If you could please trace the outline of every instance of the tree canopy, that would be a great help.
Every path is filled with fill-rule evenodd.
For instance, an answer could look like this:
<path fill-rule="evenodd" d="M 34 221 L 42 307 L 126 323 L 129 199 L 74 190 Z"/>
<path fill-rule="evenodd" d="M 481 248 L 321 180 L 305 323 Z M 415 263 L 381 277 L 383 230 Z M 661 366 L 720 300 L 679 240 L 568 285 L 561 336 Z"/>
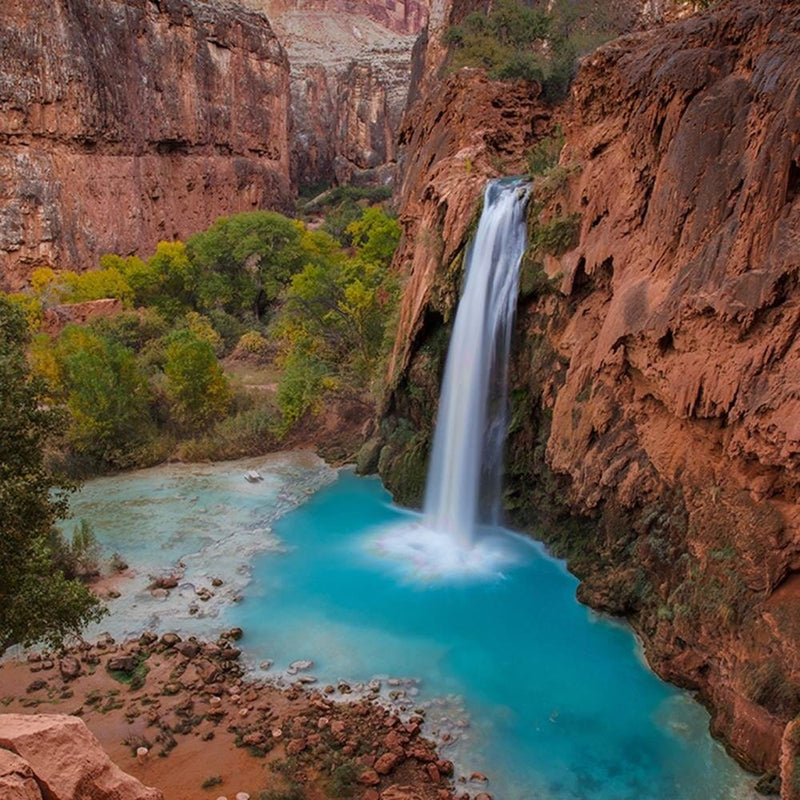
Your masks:
<path fill-rule="evenodd" d="M 55 565 L 49 541 L 54 524 L 67 516 L 68 484 L 51 473 L 45 465 L 44 450 L 64 427 L 64 415 L 46 404 L 43 382 L 31 377 L 24 350 L 28 332 L 24 314 L 17 306 L 0 295 L 0 654 L 14 643 L 30 644 L 43 639 L 57 645 L 67 634 L 79 632 L 86 623 L 101 618 L 102 610 L 98 600 L 80 581 L 68 579 Z"/>

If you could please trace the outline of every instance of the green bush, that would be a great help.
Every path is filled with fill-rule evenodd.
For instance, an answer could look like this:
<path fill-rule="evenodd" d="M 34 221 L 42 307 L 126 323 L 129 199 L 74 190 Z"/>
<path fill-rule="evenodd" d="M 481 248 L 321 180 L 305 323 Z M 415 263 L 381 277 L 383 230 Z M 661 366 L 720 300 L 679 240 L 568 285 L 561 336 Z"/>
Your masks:
<path fill-rule="evenodd" d="M 553 134 L 544 138 L 531 148 L 526 155 L 526 159 L 530 177 L 542 176 L 557 165 L 560 153 L 564 145 L 565 139 L 562 128 L 558 125 Z"/>
<path fill-rule="evenodd" d="M 558 258 L 577 244 L 580 228 L 581 217 L 579 213 L 574 213 L 564 217 L 558 217 L 547 223 L 539 224 L 534 229 L 529 246 L 532 253 L 549 254 Z"/>
<path fill-rule="evenodd" d="M 95 534 L 89 523 L 83 519 L 74 526 L 71 539 L 67 539 L 59 530 L 53 529 L 51 533 L 50 545 L 54 561 L 68 579 L 78 578 L 84 580 L 99 575 L 100 555 L 100 547 Z"/>

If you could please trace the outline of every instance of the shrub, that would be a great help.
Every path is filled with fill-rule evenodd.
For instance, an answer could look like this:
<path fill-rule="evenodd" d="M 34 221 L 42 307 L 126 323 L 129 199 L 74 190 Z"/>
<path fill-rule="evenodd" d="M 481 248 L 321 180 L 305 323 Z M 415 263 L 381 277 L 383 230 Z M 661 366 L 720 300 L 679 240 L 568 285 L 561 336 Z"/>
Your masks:
<path fill-rule="evenodd" d="M 270 344 L 263 335 L 256 331 L 248 331 L 240 337 L 235 349 L 235 354 L 240 355 L 265 356 L 269 352 Z"/>
<path fill-rule="evenodd" d="M 84 580 L 99 575 L 100 547 L 95 534 L 89 523 L 83 518 L 73 529 L 71 539 L 67 539 L 58 531 L 54 529 L 52 533 L 51 544 L 54 560 L 57 565 L 68 579 L 80 578 Z"/>
<path fill-rule="evenodd" d="M 533 176 L 541 176 L 557 165 L 560 153 L 565 141 L 563 131 L 559 125 L 553 134 L 544 138 L 535 145 L 531 149 L 526 155 L 529 174 Z"/>
<path fill-rule="evenodd" d="M 574 213 L 564 217 L 558 217 L 547 223 L 537 225 L 532 234 L 530 244 L 530 250 L 535 253 L 548 254 L 558 258 L 577 244 L 580 228 L 581 217 L 579 213 Z"/>

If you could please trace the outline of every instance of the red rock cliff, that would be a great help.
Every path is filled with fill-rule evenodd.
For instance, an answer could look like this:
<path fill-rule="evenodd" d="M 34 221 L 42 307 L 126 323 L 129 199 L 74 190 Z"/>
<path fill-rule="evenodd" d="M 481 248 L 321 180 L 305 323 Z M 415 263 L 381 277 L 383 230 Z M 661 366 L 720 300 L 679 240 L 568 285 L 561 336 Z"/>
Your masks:
<path fill-rule="evenodd" d="M 22 284 L 31 267 L 40 264 L 74 267 L 94 267 L 98 255 L 109 251 L 124 253 L 152 250 L 159 240 L 187 236 L 222 214 L 263 207 L 284 208 L 290 204 L 288 124 L 289 75 L 286 54 L 263 16 L 234 6 L 219 8 L 194 0 L 60 0 L 45 4 L 23 0 L 5 0 L 0 21 L 0 272 L 3 284 L 15 288 Z"/>
<path fill-rule="evenodd" d="M 292 176 L 301 185 L 355 182 L 379 184 L 392 179 L 396 155 L 396 141 L 412 79 L 412 52 L 419 32 L 427 22 L 428 0 L 372 0 L 365 2 L 350 0 L 247 0 L 248 4 L 268 13 L 288 51 L 291 64 L 292 152 Z"/>
<path fill-rule="evenodd" d="M 713 709 L 713 728 L 741 760 L 759 770 L 777 770 L 784 727 L 800 710 L 800 402 L 796 375 L 800 374 L 800 108 L 800 10 L 795 3 L 735 0 L 707 13 L 615 41 L 585 60 L 567 106 L 557 111 L 567 131 L 559 166 L 537 184 L 532 217 L 532 250 L 525 265 L 515 355 L 508 462 L 508 508 L 517 524 L 537 526 L 583 581 L 578 595 L 591 605 L 629 616 L 644 637 L 649 662 L 666 678 L 697 689 Z M 447 323 L 460 272 L 457 254 L 467 226 L 450 221 L 450 208 L 472 208 L 478 187 L 463 178 L 467 158 L 453 159 L 451 141 L 432 124 L 418 146 L 412 144 L 402 220 L 418 243 L 434 238 L 434 252 L 426 256 L 408 239 L 397 266 L 409 274 L 382 432 L 381 471 L 391 486 L 409 500 L 420 489 Z M 485 140 L 518 141 L 549 129 L 541 110 L 505 127 L 506 102 L 479 106 L 470 126 Z M 450 88 L 427 98 L 429 120 L 457 118 L 472 111 Z M 497 148 L 489 163 L 513 170 L 515 161 Z M 469 142 L 470 118 L 459 124 Z"/>

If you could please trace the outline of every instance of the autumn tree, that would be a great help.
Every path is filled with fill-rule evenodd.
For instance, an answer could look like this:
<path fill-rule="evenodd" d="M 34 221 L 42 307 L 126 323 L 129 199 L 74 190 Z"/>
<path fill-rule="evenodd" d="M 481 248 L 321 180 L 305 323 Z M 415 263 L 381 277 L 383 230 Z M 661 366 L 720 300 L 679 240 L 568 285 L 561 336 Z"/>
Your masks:
<path fill-rule="evenodd" d="M 171 337 L 166 352 L 165 372 L 167 381 L 167 392 L 174 417 L 181 428 L 205 428 L 225 415 L 231 404 L 232 393 L 226 377 L 217 361 L 213 345 L 188 328 L 176 332 Z"/>

